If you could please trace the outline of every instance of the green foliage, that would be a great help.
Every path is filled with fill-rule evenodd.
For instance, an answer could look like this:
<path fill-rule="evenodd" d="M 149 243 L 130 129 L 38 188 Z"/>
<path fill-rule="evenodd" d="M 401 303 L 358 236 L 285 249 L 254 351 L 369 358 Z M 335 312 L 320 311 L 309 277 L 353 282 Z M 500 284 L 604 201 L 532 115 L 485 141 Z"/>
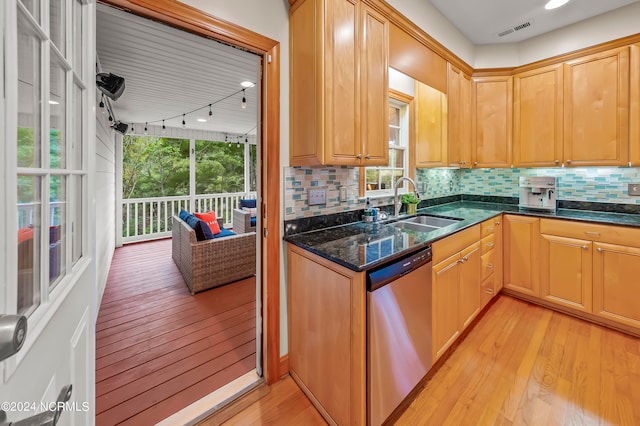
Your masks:
<path fill-rule="evenodd" d="M 404 204 L 418 204 L 420 201 L 420 199 L 415 198 L 414 193 L 408 193 L 402 194 L 401 201 Z"/>
<path fill-rule="evenodd" d="M 123 198 L 141 198 L 188 195 L 190 176 L 189 140 L 126 135 L 123 139 Z M 195 159 L 196 163 L 196 194 L 211 194 L 244 191 L 244 145 L 214 141 L 196 141 Z M 256 164 L 251 164 L 252 189 L 255 188 L 254 180 Z M 253 161 L 255 157 L 255 150 L 250 153 Z"/>

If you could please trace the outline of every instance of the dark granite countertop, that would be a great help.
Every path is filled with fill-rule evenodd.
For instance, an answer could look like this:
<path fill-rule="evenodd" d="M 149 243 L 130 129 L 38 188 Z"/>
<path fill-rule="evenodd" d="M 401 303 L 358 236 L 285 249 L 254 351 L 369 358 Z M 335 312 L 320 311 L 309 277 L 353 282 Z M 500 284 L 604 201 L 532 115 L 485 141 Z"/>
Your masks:
<path fill-rule="evenodd" d="M 455 224 L 428 232 L 414 231 L 394 226 L 394 222 L 411 217 L 402 215 L 399 219 L 376 223 L 356 222 L 340 226 L 285 236 L 285 240 L 343 266 L 355 271 L 366 271 L 384 263 L 414 252 L 452 234 L 503 213 L 513 213 L 544 218 L 552 218 L 601 223 L 613 225 L 640 227 L 640 215 L 569 209 L 559 209 L 555 212 L 524 211 L 513 205 L 494 203 L 466 201 L 459 201 L 420 209 L 416 213 L 445 217 L 462 219 Z"/>

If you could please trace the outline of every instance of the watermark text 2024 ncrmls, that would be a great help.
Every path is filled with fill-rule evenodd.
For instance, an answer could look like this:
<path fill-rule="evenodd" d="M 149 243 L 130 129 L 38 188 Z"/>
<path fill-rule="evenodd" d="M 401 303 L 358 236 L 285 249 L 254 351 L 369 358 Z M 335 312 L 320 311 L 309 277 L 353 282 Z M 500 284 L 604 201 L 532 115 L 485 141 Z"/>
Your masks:
<path fill-rule="evenodd" d="M 0 409 L 6 412 L 33 412 L 56 411 L 58 410 L 63 411 L 88 412 L 90 407 L 89 402 L 66 401 L 68 402 L 37 402 L 16 401 L 12 402 L 0 402 Z"/>

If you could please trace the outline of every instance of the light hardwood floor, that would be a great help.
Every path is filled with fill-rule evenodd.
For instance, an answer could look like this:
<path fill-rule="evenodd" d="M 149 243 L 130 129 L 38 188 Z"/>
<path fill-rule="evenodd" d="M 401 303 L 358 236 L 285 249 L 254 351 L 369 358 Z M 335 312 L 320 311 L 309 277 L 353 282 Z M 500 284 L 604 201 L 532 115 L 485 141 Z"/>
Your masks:
<path fill-rule="evenodd" d="M 596 425 L 640 425 L 640 339 L 506 296 L 500 296 L 398 419 L 397 424 L 418 425 Z M 270 394 L 232 418 L 228 424 L 317 424 L 323 421 L 292 380 L 288 377 L 272 387 Z"/>

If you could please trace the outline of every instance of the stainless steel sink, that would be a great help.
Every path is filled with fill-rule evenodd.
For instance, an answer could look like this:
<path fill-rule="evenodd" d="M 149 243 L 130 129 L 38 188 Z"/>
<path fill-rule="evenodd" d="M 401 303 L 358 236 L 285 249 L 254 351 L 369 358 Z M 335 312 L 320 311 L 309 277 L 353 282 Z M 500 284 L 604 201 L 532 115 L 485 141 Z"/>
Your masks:
<path fill-rule="evenodd" d="M 462 220 L 463 219 L 453 219 L 429 216 L 421 215 L 393 223 L 393 225 L 398 228 L 421 232 L 428 232 L 452 225 Z"/>

